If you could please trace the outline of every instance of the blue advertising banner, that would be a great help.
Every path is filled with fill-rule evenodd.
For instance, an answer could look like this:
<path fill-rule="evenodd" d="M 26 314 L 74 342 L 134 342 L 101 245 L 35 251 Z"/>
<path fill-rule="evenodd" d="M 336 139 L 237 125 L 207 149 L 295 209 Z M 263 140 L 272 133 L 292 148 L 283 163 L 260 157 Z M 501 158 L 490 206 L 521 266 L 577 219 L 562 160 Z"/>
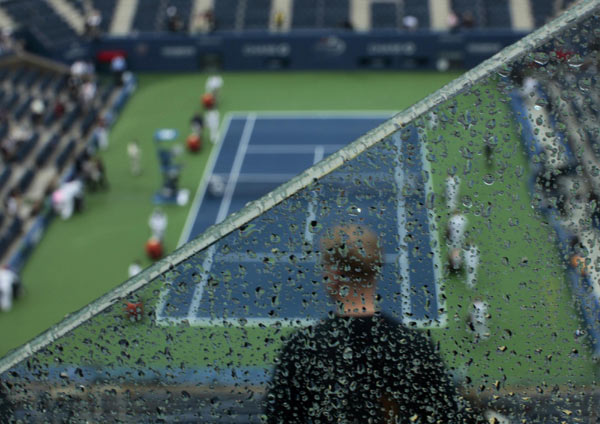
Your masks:
<path fill-rule="evenodd" d="M 136 71 L 194 71 L 210 68 L 232 71 L 253 70 L 296 70 L 323 69 L 340 70 L 363 69 L 441 69 L 445 67 L 470 68 L 521 38 L 525 34 L 507 30 L 484 31 L 475 30 L 455 33 L 423 31 L 408 32 L 386 31 L 359 33 L 344 31 L 301 31 L 274 34 L 266 32 L 220 33 L 205 35 L 142 34 L 124 37 L 106 37 L 91 45 L 91 51 L 99 62 L 118 54 L 125 55 L 129 69 Z"/>

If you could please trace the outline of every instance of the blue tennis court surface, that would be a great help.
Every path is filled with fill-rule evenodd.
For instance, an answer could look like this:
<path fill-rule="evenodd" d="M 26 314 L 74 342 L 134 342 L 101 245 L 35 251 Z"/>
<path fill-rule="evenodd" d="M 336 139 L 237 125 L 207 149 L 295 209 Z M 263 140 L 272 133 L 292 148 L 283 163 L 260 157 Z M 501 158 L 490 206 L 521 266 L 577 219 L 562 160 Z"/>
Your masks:
<path fill-rule="evenodd" d="M 161 298 L 157 314 L 160 323 L 188 322 L 194 326 L 224 323 L 265 324 L 276 322 L 301 324 L 320 318 L 333 309 L 322 284 L 318 241 L 327 235 L 327 231 L 341 222 L 353 222 L 370 227 L 379 235 L 385 256 L 384 265 L 378 288 L 380 307 L 386 312 L 418 325 L 439 325 L 445 318 L 439 292 L 439 261 L 432 235 L 432 226 L 426 205 L 428 182 L 424 181 L 424 156 L 417 132 L 413 127 L 368 151 L 260 216 L 246 226 L 226 236 L 214 245 L 178 266 Z M 380 124 L 390 116 L 276 116 L 249 114 L 230 116 L 226 122 L 223 136 L 211 170 L 223 183 L 223 190 L 215 195 L 203 185 L 198 201 L 192 208 L 187 240 L 192 239 L 250 201 L 255 200 Z"/>

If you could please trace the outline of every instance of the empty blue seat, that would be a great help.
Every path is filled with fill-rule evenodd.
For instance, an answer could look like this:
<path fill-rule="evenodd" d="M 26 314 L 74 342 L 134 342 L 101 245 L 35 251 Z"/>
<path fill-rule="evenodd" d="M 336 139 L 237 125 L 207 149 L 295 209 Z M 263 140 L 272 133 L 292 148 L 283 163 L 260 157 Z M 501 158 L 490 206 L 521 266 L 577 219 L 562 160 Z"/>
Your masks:
<path fill-rule="evenodd" d="M 69 157 L 74 150 L 75 149 L 76 141 L 71 139 L 68 143 L 59 154 L 56 159 L 55 165 L 58 170 L 61 170 L 64 166 L 69 158 Z"/>
<path fill-rule="evenodd" d="M 85 115 L 83 119 L 80 127 L 80 131 L 82 135 L 86 135 L 90 130 L 92 126 L 96 123 L 97 119 L 97 110 L 93 109 L 92 109 Z"/>
<path fill-rule="evenodd" d="M 429 2 L 421 0 L 404 0 L 404 16 L 413 16 L 417 18 L 419 28 L 430 28 L 430 19 Z"/>
<path fill-rule="evenodd" d="M 3 188 L 8 181 L 12 172 L 12 170 L 11 166 L 7 164 L 3 164 L 2 167 L 3 168 L 1 172 L 0 173 L 0 189 Z"/>
<path fill-rule="evenodd" d="M 27 156 L 34 148 L 37 143 L 39 136 L 37 133 L 33 133 L 28 139 L 21 143 L 16 153 L 16 160 L 20 162 L 24 160 Z"/>
<path fill-rule="evenodd" d="M 57 134 L 55 134 L 47 140 L 38 153 L 35 161 L 37 166 L 40 167 L 44 165 L 55 150 L 58 145 L 60 141 L 60 136 Z"/>
<path fill-rule="evenodd" d="M 143 2 L 139 2 L 133 22 L 132 31 L 149 32 L 156 31 L 156 27 L 158 23 L 158 11 L 161 4 L 161 0 L 144 0 Z"/>
<path fill-rule="evenodd" d="M 554 3 L 556 2 L 545 0 L 530 0 L 535 26 L 538 27 L 543 26 L 547 22 L 555 15 L 555 8 Z"/>
<path fill-rule="evenodd" d="M 21 232 L 22 226 L 22 221 L 18 217 L 14 217 L 12 221 L 0 236 L 0 257 L 5 254 Z"/>
<path fill-rule="evenodd" d="M 102 18 L 100 26 L 103 32 L 108 32 L 113 18 L 117 0 L 94 0 L 93 4 L 96 9 L 100 11 Z"/>
<path fill-rule="evenodd" d="M 317 27 L 333 28 L 345 26 L 350 21 L 349 14 L 349 0 L 327 0 L 326 2 L 322 0 L 322 6 L 320 10 L 322 14 L 322 18 L 317 14 Z"/>
<path fill-rule="evenodd" d="M 268 29 L 270 16 L 271 2 L 270 0 L 252 0 L 254 1 L 248 2 L 245 11 L 244 20 L 243 29 Z"/>
<path fill-rule="evenodd" d="M 508 0 L 483 0 L 483 8 L 485 27 L 490 28 L 512 28 L 512 25 L 510 13 L 510 5 Z"/>
<path fill-rule="evenodd" d="M 238 9 L 239 4 L 239 0 L 220 0 L 214 3 L 214 15 L 216 27 L 217 30 L 231 30 L 235 29 L 236 13 Z"/>
<path fill-rule="evenodd" d="M 18 188 L 20 193 L 25 193 L 31 184 L 35 175 L 34 171 L 30 170 L 32 169 L 27 169 L 24 173 L 19 180 L 18 184 Z"/>
<path fill-rule="evenodd" d="M 77 118 L 78 118 L 81 110 L 80 106 L 77 106 L 67 113 L 61 126 L 62 131 L 65 132 L 69 131 Z"/>
<path fill-rule="evenodd" d="M 295 0 L 293 3 L 293 9 L 292 28 L 314 28 L 318 27 L 317 20 L 317 15 L 322 13 L 322 3 L 318 0 Z"/>
<path fill-rule="evenodd" d="M 393 29 L 399 27 L 398 20 L 398 9 L 396 3 L 382 2 L 373 2 L 371 5 L 371 9 L 372 29 Z"/>
<path fill-rule="evenodd" d="M 15 109 L 14 115 L 15 119 L 20 120 L 25 114 L 29 109 L 33 99 L 32 97 L 28 97 Z"/>

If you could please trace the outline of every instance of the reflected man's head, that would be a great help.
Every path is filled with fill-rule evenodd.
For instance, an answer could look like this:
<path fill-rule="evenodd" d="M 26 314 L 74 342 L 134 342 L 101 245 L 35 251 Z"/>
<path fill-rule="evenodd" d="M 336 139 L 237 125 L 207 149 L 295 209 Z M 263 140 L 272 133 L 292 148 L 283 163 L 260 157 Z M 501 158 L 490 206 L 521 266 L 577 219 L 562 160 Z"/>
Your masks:
<path fill-rule="evenodd" d="M 326 283 L 330 294 L 334 299 L 345 303 L 350 302 L 354 305 L 358 305 L 357 301 L 362 304 L 371 303 L 375 290 L 375 282 L 382 265 L 382 255 L 377 236 L 372 231 L 365 227 L 357 225 L 343 225 L 332 228 L 321 240 L 322 250 L 322 258 Z"/>

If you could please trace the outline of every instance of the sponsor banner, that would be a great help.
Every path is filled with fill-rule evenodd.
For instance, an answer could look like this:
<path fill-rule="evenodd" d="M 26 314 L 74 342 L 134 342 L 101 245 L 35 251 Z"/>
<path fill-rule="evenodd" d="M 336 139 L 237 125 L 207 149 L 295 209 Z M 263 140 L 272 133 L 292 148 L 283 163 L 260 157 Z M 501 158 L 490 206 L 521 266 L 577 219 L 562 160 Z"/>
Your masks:
<path fill-rule="evenodd" d="M 206 66 L 216 67 L 225 70 L 266 70 L 273 69 L 308 70 L 329 69 L 333 70 L 370 69 L 437 69 L 440 60 L 445 60 L 454 67 L 467 68 L 474 66 L 519 39 L 526 34 L 505 30 L 476 30 L 454 33 L 427 31 L 404 32 L 388 31 L 375 31 L 367 33 L 357 33 L 349 31 L 294 31 L 287 33 L 271 33 L 264 31 L 250 31 L 242 33 L 226 32 L 190 36 L 165 34 L 142 34 L 130 37 L 104 37 L 94 45 L 95 53 L 117 49 L 126 52 L 128 67 L 134 71 L 197 71 Z"/>

